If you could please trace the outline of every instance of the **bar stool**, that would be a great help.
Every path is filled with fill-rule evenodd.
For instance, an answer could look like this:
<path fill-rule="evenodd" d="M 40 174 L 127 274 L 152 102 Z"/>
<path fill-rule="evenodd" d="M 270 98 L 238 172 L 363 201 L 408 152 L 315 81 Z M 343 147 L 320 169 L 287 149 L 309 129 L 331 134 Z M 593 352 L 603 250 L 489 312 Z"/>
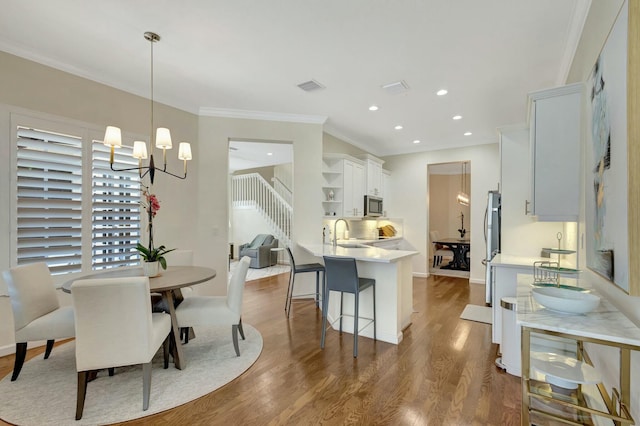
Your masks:
<path fill-rule="evenodd" d="M 321 338 L 321 348 L 324 349 L 327 324 L 327 315 L 328 303 L 330 291 L 338 291 L 341 293 L 340 304 L 340 317 L 333 322 L 340 320 L 340 332 L 342 332 L 342 324 L 343 312 L 342 308 L 343 296 L 345 292 L 353 294 L 355 299 L 353 332 L 354 338 L 353 356 L 356 358 L 358 353 L 358 333 L 371 324 L 373 324 L 373 332 L 374 340 L 376 340 L 375 302 L 375 279 L 367 278 L 359 278 L 355 258 L 336 257 L 324 256 L 325 267 L 326 271 L 326 282 L 323 300 L 323 326 Z M 359 296 L 361 292 L 371 286 L 373 293 L 373 318 L 364 318 L 369 321 L 360 329 L 358 329 L 359 309 Z"/>
<path fill-rule="evenodd" d="M 285 302 L 285 312 L 288 319 L 291 309 L 291 305 L 292 299 L 307 296 L 314 295 L 317 308 L 319 306 L 320 284 L 320 272 L 322 272 L 322 280 L 323 284 L 322 288 L 323 292 L 323 300 L 324 298 L 325 267 L 319 263 L 304 264 L 296 265 L 293 255 L 289 247 L 285 247 L 288 254 L 290 263 L 290 276 L 286 301 Z M 293 295 L 294 287 L 295 275 L 299 273 L 306 273 L 309 272 L 316 272 L 316 289 L 315 293 L 301 294 L 295 296 Z"/>

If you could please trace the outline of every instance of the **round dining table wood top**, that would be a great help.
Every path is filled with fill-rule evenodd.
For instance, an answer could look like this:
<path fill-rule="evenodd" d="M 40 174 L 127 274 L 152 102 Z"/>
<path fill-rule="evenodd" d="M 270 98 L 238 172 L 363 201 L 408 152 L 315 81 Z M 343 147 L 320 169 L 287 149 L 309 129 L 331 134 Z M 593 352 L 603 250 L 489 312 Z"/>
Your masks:
<path fill-rule="evenodd" d="M 173 290 L 202 283 L 212 279 L 216 277 L 216 271 L 212 268 L 196 266 L 168 266 L 166 270 L 161 270 L 160 275 L 149 279 L 151 292 L 160 292 L 169 290 Z M 105 278 L 138 277 L 144 276 L 143 267 L 136 267 L 134 268 L 117 268 L 95 272 L 68 280 L 62 286 L 62 290 L 68 293 L 71 293 L 71 286 L 74 281 L 86 279 Z"/>

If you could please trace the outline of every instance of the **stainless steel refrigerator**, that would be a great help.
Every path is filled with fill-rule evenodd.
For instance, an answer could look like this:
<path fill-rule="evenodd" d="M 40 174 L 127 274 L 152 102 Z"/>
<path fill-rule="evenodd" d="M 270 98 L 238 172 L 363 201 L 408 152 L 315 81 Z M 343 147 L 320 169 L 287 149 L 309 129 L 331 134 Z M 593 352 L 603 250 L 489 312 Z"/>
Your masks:
<path fill-rule="evenodd" d="M 486 272 L 485 290 L 486 296 L 486 303 L 491 306 L 493 289 L 492 286 L 493 280 L 491 268 L 488 264 L 496 254 L 500 252 L 501 213 L 501 194 L 497 191 L 488 191 L 487 207 L 485 211 L 485 226 L 484 233 L 486 245 L 486 257 L 482 263 L 485 264 Z"/>

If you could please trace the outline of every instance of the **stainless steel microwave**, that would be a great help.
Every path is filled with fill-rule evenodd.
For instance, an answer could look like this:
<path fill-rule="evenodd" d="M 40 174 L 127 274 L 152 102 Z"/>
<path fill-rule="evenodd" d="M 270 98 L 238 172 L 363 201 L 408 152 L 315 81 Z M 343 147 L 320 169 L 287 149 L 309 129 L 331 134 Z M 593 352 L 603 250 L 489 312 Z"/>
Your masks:
<path fill-rule="evenodd" d="M 365 194 L 364 199 L 364 215 L 370 217 L 378 217 L 383 215 L 383 199 L 379 197 L 370 196 Z"/>

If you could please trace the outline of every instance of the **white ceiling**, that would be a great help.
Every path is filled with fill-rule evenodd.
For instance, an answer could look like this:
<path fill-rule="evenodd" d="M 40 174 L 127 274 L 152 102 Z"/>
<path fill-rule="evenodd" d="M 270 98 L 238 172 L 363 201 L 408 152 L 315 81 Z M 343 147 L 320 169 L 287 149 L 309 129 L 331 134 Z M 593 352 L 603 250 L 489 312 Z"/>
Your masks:
<path fill-rule="evenodd" d="M 100 1 L 78 0 L 0 0 L 0 50 L 43 63 L 148 98 L 150 90 L 150 48 L 142 33 L 153 30 L 163 38 L 154 48 L 155 100 L 202 115 L 247 116 L 298 121 L 325 122 L 325 131 L 379 156 L 496 142 L 496 127 L 525 122 L 527 92 L 563 84 L 591 0 L 270 0 L 153 0 L 118 0 Z M 380 86 L 402 80 L 410 87 L 402 94 L 388 94 Z M 311 92 L 302 91 L 297 84 L 314 79 L 327 88 Z M 444 97 L 435 96 L 435 92 L 443 87 L 450 92 Z M 380 107 L 375 113 L 367 109 L 372 103 Z M 457 114 L 464 116 L 460 121 L 450 119 Z M 394 131 L 396 123 L 405 127 Z"/>
<path fill-rule="evenodd" d="M 291 144 L 283 143 L 274 143 L 243 141 L 229 141 L 229 172 L 231 173 L 236 171 L 291 163 L 293 162 L 293 148 Z"/>

